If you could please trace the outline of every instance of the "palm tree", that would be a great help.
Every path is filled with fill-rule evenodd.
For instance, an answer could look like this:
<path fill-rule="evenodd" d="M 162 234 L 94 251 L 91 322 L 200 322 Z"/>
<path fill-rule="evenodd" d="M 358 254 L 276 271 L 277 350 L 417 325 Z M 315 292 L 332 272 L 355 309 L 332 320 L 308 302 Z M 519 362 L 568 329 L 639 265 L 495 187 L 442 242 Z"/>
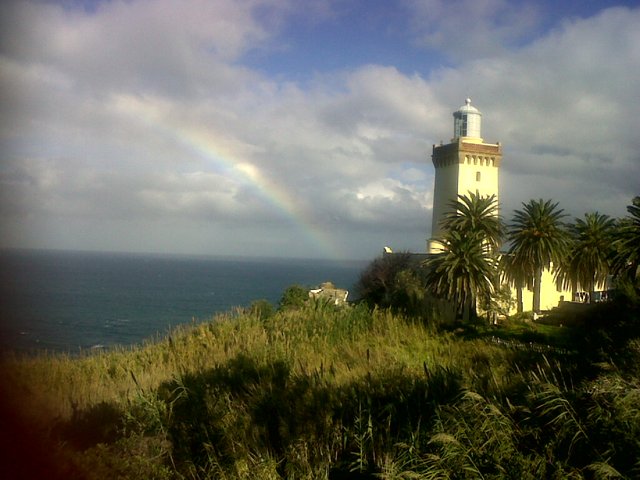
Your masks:
<path fill-rule="evenodd" d="M 596 212 L 592 213 L 586 213 L 584 219 L 576 219 L 575 223 L 568 227 L 572 238 L 569 253 L 560 265 L 556 275 L 557 284 L 565 288 L 571 288 L 575 291 L 579 289 L 589 292 L 589 303 L 593 302 L 595 285 L 605 283 L 610 271 L 611 248 L 615 223 L 613 219 L 608 216 Z"/>
<path fill-rule="evenodd" d="M 527 283 L 533 285 L 533 312 L 540 313 L 540 288 L 543 269 L 550 267 L 552 263 L 559 264 L 567 249 L 568 243 L 568 237 L 561 219 L 565 216 L 562 209 L 558 209 L 558 204 L 540 199 L 523 203 L 523 210 L 516 210 L 511 224 L 508 230 L 508 239 L 511 244 L 508 254 L 513 257 L 510 261 L 517 265 L 517 270 L 522 273 Z"/>
<path fill-rule="evenodd" d="M 456 230 L 462 232 L 479 232 L 484 239 L 484 243 L 493 251 L 497 251 L 500 247 L 504 234 L 504 226 L 498 214 L 498 202 L 495 195 L 487 196 L 482 196 L 469 192 L 469 196 L 463 195 L 458 195 L 458 199 L 450 202 L 450 210 L 444 217 L 441 224 L 444 231 Z"/>
<path fill-rule="evenodd" d="M 500 256 L 499 269 L 501 276 L 501 281 L 510 286 L 513 286 L 516 291 L 516 301 L 517 313 L 521 313 L 524 311 L 523 298 L 523 287 L 532 288 L 532 285 L 525 269 L 522 264 L 515 261 L 513 255 L 507 253 Z"/>
<path fill-rule="evenodd" d="M 477 299 L 493 294 L 497 270 L 496 254 L 501 241 L 503 228 L 497 213 L 498 204 L 495 196 L 487 197 L 471 194 L 467 196 L 459 195 L 458 200 L 451 203 L 451 212 L 446 215 L 442 223 L 444 235 L 438 240 L 442 247 L 443 252 L 432 256 L 425 262 L 427 267 L 426 281 L 428 286 L 436 295 L 443 296 L 453 301 L 464 320 L 475 314 Z"/>
<path fill-rule="evenodd" d="M 496 277 L 496 267 L 495 256 L 488 253 L 484 243 L 486 238 L 478 232 L 462 232 L 454 230 L 446 232 L 440 240 L 443 249 L 442 253 L 433 255 L 426 260 L 427 271 L 426 282 L 429 287 L 436 295 L 445 297 L 454 302 L 458 312 L 465 321 L 475 314 L 476 299 L 492 295 L 494 288 L 494 281 Z"/>
<path fill-rule="evenodd" d="M 615 253 L 613 265 L 613 272 L 619 276 L 626 276 L 633 280 L 640 280 L 640 196 L 636 196 L 633 200 L 631 205 L 627 206 L 627 212 L 630 214 L 622 220 L 615 234 L 615 238 L 614 243 Z"/>

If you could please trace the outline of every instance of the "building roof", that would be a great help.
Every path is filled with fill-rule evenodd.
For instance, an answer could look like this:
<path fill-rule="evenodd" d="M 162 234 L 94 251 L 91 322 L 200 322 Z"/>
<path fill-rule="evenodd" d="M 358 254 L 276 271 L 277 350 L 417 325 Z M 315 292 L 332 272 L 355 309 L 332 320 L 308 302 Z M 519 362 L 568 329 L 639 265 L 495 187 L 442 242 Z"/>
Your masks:
<path fill-rule="evenodd" d="M 461 106 L 456 112 L 457 113 L 472 113 L 480 115 L 482 115 L 480 111 L 478 109 L 471 105 L 471 100 L 472 99 L 468 98 L 465 101 L 465 105 Z"/>

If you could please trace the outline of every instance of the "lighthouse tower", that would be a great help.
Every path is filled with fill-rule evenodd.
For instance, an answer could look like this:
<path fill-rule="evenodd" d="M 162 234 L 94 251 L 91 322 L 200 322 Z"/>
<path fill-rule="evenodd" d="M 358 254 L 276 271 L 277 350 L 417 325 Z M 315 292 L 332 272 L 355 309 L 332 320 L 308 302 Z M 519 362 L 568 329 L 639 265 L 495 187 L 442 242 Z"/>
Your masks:
<path fill-rule="evenodd" d="M 481 125 L 482 115 L 480 111 L 471 105 L 471 100 L 467 98 L 464 105 L 453 113 L 454 121 L 454 137 L 449 144 L 433 145 L 432 158 L 435 169 L 435 179 L 431 238 L 427 242 L 427 253 L 441 253 L 441 246 L 437 239 L 442 235 L 441 221 L 451 208 L 450 203 L 458 198 L 458 195 L 467 195 L 471 192 L 482 196 L 499 195 L 498 178 L 498 173 L 502 156 L 502 148 L 500 143 L 492 144 L 484 142 L 481 136 Z"/>

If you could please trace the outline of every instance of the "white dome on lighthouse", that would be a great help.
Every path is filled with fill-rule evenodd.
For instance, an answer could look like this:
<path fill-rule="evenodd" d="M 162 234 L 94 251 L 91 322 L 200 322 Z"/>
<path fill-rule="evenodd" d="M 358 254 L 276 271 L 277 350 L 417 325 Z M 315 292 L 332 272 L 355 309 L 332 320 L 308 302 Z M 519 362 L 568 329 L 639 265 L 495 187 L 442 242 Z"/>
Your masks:
<path fill-rule="evenodd" d="M 465 101 L 465 105 L 461 106 L 457 111 L 453 113 L 454 119 L 454 138 L 464 137 L 481 138 L 481 124 L 482 114 L 478 109 L 471 105 L 471 99 L 467 98 Z"/>

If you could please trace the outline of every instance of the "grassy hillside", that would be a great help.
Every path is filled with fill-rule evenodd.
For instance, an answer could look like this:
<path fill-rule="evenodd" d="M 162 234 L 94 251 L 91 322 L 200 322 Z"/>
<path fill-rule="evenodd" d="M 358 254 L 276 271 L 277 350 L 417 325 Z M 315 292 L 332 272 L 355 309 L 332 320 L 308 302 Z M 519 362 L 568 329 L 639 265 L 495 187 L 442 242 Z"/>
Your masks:
<path fill-rule="evenodd" d="M 514 323 L 508 328 L 470 327 L 453 332 L 439 332 L 389 312 L 358 307 L 336 308 L 318 302 L 301 308 L 290 308 L 266 316 L 257 311 L 240 311 L 216 318 L 210 323 L 182 327 L 166 338 L 142 346 L 73 358 L 62 355 L 44 355 L 28 358 L 4 355 L 0 372 L 4 433 L 1 446 L 3 469 L 23 478 L 42 474 L 44 478 L 226 478 L 231 479 L 252 478 L 631 478 L 640 474 L 640 342 L 631 335 L 616 344 L 619 351 L 608 351 L 584 340 L 586 332 L 557 327 Z M 572 343 L 572 331 L 582 340 Z"/>

